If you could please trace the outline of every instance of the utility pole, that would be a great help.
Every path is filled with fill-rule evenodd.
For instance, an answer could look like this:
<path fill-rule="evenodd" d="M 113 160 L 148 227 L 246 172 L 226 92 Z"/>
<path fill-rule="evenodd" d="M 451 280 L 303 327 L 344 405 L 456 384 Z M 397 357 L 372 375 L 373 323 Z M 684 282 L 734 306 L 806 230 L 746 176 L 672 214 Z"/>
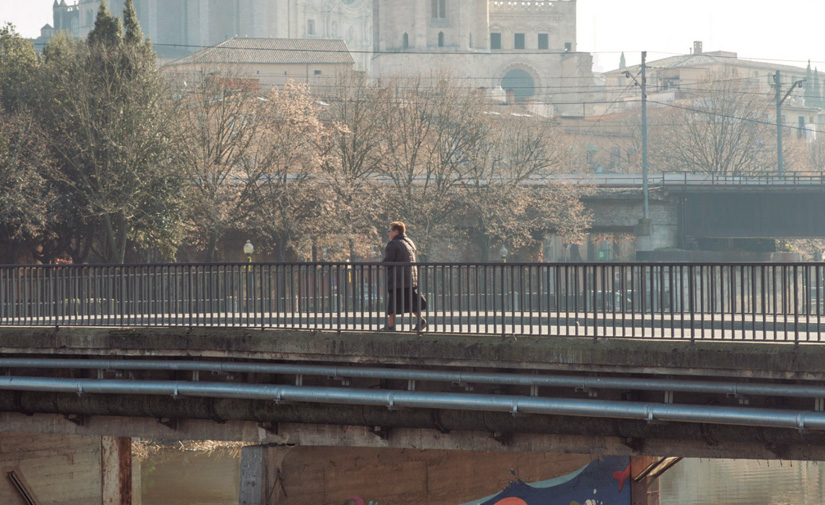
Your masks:
<path fill-rule="evenodd" d="M 636 76 L 631 75 L 629 71 L 624 72 L 626 77 L 634 80 L 635 84 L 640 87 L 642 104 L 641 114 L 642 128 L 642 140 L 643 198 L 643 217 L 640 223 L 640 235 L 648 235 L 649 223 L 649 198 L 648 175 L 648 150 L 647 145 L 648 141 L 647 128 L 647 104 L 646 81 L 646 51 L 641 52 L 641 63 L 640 80 L 636 80 Z"/>
<path fill-rule="evenodd" d="M 646 83 L 646 51 L 642 51 L 641 56 L 641 80 L 642 116 L 642 150 L 643 172 L 643 220 L 649 220 L 648 179 L 648 164 L 647 133 L 647 106 Z"/>
<path fill-rule="evenodd" d="M 801 88 L 804 80 L 798 80 L 792 83 L 790 88 L 782 98 L 781 92 L 781 78 L 780 71 L 777 70 L 774 77 L 775 89 L 776 111 L 777 145 L 777 158 L 778 174 L 781 178 L 784 172 L 783 149 L 782 117 L 781 108 L 782 103 L 788 98 L 793 90 L 798 86 Z"/>

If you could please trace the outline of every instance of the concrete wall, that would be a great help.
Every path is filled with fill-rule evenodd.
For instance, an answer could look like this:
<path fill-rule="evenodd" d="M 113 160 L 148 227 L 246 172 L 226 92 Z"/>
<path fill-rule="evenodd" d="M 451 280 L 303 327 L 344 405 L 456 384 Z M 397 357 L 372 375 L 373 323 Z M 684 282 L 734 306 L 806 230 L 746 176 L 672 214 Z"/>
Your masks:
<path fill-rule="evenodd" d="M 24 478 L 28 487 L 42 505 L 56 505 L 123 504 L 140 505 L 139 493 L 140 487 L 139 471 L 132 472 L 133 477 L 130 490 L 125 493 L 120 488 L 118 465 L 120 457 L 117 444 L 129 443 L 128 439 L 117 439 L 113 437 L 83 436 L 16 433 L 0 433 L 0 467 L 3 471 L 0 480 L 0 505 L 25 505 L 25 502 L 7 475 L 11 469 Z M 133 497 L 130 502 L 123 501 L 123 494 L 129 494 Z"/>
<path fill-rule="evenodd" d="M 594 214 L 593 231 L 597 233 L 636 233 L 643 211 L 641 198 L 636 199 L 620 198 L 622 199 L 596 198 L 587 198 L 587 206 Z M 679 213 L 678 204 L 675 200 L 667 199 L 662 200 L 658 199 L 649 201 L 649 213 L 651 221 L 651 234 L 647 236 L 637 236 L 635 242 L 635 251 L 650 251 L 658 249 L 679 247 Z"/>
<path fill-rule="evenodd" d="M 276 87 L 282 87 L 289 81 L 308 85 L 324 92 L 326 87 L 334 85 L 340 75 L 352 70 L 352 65 L 324 64 L 231 64 L 219 66 L 211 66 L 192 64 L 172 64 L 163 68 L 164 74 L 171 79 L 187 81 L 191 82 L 212 71 L 227 75 L 235 76 L 239 79 L 250 79 L 257 80 L 260 88 L 266 90 Z"/>

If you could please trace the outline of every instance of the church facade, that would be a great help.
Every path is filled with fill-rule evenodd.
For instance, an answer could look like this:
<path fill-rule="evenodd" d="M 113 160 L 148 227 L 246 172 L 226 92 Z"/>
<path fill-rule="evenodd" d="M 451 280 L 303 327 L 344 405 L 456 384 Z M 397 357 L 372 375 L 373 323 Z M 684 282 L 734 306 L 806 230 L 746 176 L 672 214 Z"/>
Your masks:
<path fill-rule="evenodd" d="M 513 100 L 552 105 L 560 113 L 584 115 L 584 103 L 590 98 L 584 90 L 593 89 L 592 57 L 576 50 L 576 0 L 509 1 L 497 0 L 133 0 L 144 32 L 152 40 L 160 58 L 169 61 L 235 37 L 305 39 L 339 39 L 345 42 L 358 69 L 377 79 L 396 77 L 448 75 L 465 81 L 468 87 L 506 90 Z M 45 27 L 43 32 L 65 30 L 78 37 L 84 36 L 93 26 L 100 0 L 79 0 L 73 5 L 66 4 L 66 0 L 54 0 L 54 27 Z M 109 0 L 110 10 L 118 15 L 122 12 L 124 0 Z"/>

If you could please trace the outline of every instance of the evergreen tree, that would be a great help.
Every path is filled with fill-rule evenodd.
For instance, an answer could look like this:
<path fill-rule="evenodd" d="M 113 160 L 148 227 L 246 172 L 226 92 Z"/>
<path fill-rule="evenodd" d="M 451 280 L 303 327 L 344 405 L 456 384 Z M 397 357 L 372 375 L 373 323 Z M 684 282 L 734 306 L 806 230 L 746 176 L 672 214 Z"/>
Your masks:
<path fill-rule="evenodd" d="M 58 232 L 71 242 L 71 256 L 81 262 L 91 254 L 109 263 L 124 263 L 129 253 L 151 248 L 172 256 L 177 242 L 180 204 L 180 178 L 173 169 L 173 158 L 171 122 L 163 99 L 167 94 L 167 88 L 157 69 L 156 56 L 144 46 L 124 43 L 120 21 L 109 13 L 104 1 L 99 11 L 96 24 L 85 43 L 72 40 L 56 40 L 44 49 L 44 64 L 37 115 L 47 134 L 55 159 L 55 168 L 49 172 L 50 183 L 60 191 L 60 203 L 68 226 Z"/>
<path fill-rule="evenodd" d="M 805 82 L 804 87 L 805 87 L 804 96 L 805 100 L 805 104 L 809 106 L 814 106 L 816 93 L 814 88 L 812 84 L 813 82 L 813 72 L 812 72 L 810 60 L 809 60 L 807 65 Z"/>
<path fill-rule="evenodd" d="M 125 33 L 125 43 L 132 45 L 137 45 L 142 43 L 144 39 L 134 5 L 133 0 L 126 0 L 123 14 Z"/>
<path fill-rule="evenodd" d="M 625 69 L 626 67 L 626 60 L 624 52 L 621 53 L 621 54 L 619 66 L 619 69 Z"/>
<path fill-rule="evenodd" d="M 825 82 L 822 83 L 822 88 L 820 91 L 819 96 L 823 97 L 822 98 L 822 105 L 825 106 Z"/>
<path fill-rule="evenodd" d="M 818 73 L 818 69 L 815 68 L 814 71 L 813 81 L 812 85 L 809 84 L 808 86 L 812 93 L 814 98 L 812 105 L 816 107 L 822 107 L 823 103 L 820 85 L 820 81 Z"/>
<path fill-rule="evenodd" d="M 88 36 L 87 40 L 90 45 L 102 44 L 110 47 L 116 45 L 122 41 L 122 28 L 119 18 L 112 15 L 108 8 L 105 0 L 101 0 L 101 4 L 98 11 L 94 27 Z"/>

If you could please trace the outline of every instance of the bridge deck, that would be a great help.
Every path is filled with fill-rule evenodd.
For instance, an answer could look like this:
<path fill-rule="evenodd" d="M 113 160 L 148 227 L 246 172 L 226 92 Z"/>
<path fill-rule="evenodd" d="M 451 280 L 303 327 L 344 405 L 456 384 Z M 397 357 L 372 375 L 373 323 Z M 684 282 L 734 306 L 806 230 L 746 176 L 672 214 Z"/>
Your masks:
<path fill-rule="evenodd" d="M 597 341 L 558 337 L 503 338 L 499 336 L 210 328 L 0 328 L 0 369 L 8 374 L 0 383 L 0 429 L 22 430 L 26 419 L 31 429 L 88 434 L 95 429 L 126 436 L 154 436 L 252 440 L 259 442 L 323 445 L 346 444 L 496 450 L 537 450 L 720 457 L 775 457 L 781 445 L 783 458 L 818 459 L 825 457 L 825 431 L 819 431 L 821 380 L 825 371 L 825 346 L 760 343 L 649 341 L 616 338 Z M 691 410 L 709 417 L 690 422 L 668 419 L 669 415 L 690 415 Z M 637 412 L 660 420 L 624 418 Z M 500 409 L 517 405 L 518 415 Z M 490 439 L 489 430 L 512 435 L 494 437 Z M 68 416 L 79 424 L 50 416 Z"/>

